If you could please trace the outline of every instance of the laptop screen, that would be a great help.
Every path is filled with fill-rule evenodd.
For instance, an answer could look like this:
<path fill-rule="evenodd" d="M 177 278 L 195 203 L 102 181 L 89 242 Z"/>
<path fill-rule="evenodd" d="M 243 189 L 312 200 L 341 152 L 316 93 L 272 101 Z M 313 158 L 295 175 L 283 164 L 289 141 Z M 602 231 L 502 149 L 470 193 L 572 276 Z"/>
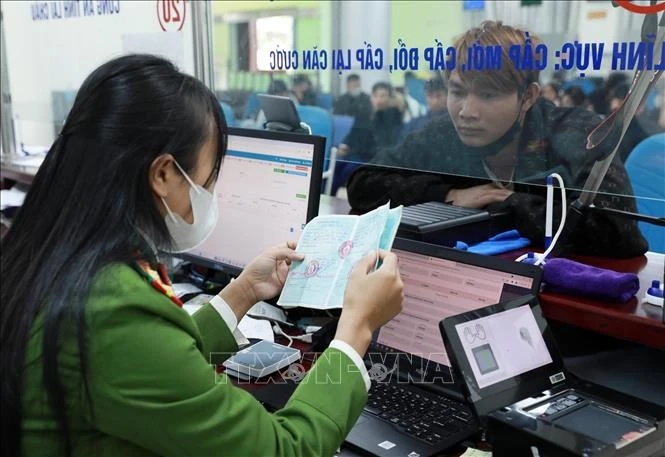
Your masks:
<path fill-rule="evenodd" d="M 382 327 L 379 331 L 376 341 L 381 349 L 407 353 L 448 366 L 450 365 L 439 330 L 439 322 L 444 318 L 514 298 L 530 294 L 534 278 L 491 268 L 482 267 L 468 263 L 397 249 L 393 249 L 399 260 L 400 273 L 404 284 L 404 297 L 402 312 Z"/>
<path fill-rule="evenodd" d="M 464 382 L 468 400 L 472 403 L 478 415 L 482 417 L 517 400 L 539 394 L 557 385 L 564 385 L 566 378 L 562 359 L 556 347 L 554 336 L 543 315 L 535 294 L 528 294 L 523 297 L 495 304 L 450 317 L 441 322 L 440 329 L 454 367 Z"/>
<path fill-rule="evenodd" d="M 455 325 L 455 329 L 479 389 L 485 388 L 551 363 L 553 360 L 543 338 L 530 306 L 525 305 L 473 320 Z"/>

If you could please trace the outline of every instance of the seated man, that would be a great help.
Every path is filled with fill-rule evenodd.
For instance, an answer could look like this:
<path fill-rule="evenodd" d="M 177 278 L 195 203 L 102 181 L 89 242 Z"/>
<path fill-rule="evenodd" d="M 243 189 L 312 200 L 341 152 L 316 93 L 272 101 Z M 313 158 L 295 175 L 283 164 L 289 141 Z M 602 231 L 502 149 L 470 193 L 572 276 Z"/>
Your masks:
<path fill-rule="evenodd" d="M 445 113 L 447 108 L 447 89 L 444 80 L 440 77 L 434 77 L 427 81 L 424 88 L 428 109 L 427 113 L 423 116 L 418 117 L 405 124 L 402 130 L 401 137 L 404 138 L 409 134 L 423 129 L 425 125 L 431 121 L 435 117 Z"/>
<path fill-rule="evenodd" d="M 368 95 L 362 91 L 360 76 L 354 73 L 348 76 L 346 80 L 346 92 L 335 101 L 333 113 L 337 115 L 343 115 L 355 117 L 360 117 L 371 112 L 371 103 L 369 95 Z"/>
<path fill-rule="evenodd" d="M 386 82 L 376 82 L 372 88 L 371 97 L 371 111 L 360 115 L 355 118 L 351 130 L 342 143 L 338 146 L 337 160 L 332 187 L 333 196 L 337 190 L 345 184 L 351 174 L 360 164 L 370 162 L 378 149 L 395 146 L 399 141 L 399 137 L 402 126 L 402 112 L 399 108 L 392 86 Z"/>
<path fill-rule="evenodd" d="M 355 118 L 353 126 L 343 143 L 339 145 L 338 157 L 351 161 L 367 162 L 371 159 L 379 148 L 391 147 L 398 143 L 400 130 L 402 126 L 402 113 L 397 106 L 392 87 L 388 82 L 378 82 L 373 85 L 370 98 L 371 102 L 371 111 Z"/>
<path fill-rule="evenodd" d="M 599 116 L 580 108 L 559 108 L 539 96 L 538 72 L 518 69 L 509 62 L 507 51 L 511 45 L 525 43 L 525 31 L 489 21 L 467 32 L 455 42 L 458 59 L 456 69 L 466 64 L 467 49 L 477 40 L 484 46 L 501 44 L 504 64 L 499 70 L 452 72 L 448 75 L 448 114 L 436 118 L 421 131 L 411 134 L 398 147 L 379 151 L 371 164 L 360 168 L 350 177 L 347 187 L 349 202 L 354 210 L 364 212 L 390 201 L 392 205 L 409 205 L 429 201 L 440 201 L 466 207 L 513 210 L 515 217 L 515 228 L 538 245 L 544 241 L 546 176 L 555 171 L 563 177 L 569 203 L 576 199 L 595 161 L 610 151 L 585 148 L 587 136 L 600 121 Z M 647 251 L 647 243 L 632 220 L 595 213 L 581 222 L 566 248 L 580 254 L 615 256 L 635 256 Z M 626 171 L 617 155 L 611 165 L 595 200 L 596 206 L 636 212 L 636 206 Z M 559 224 L 560 208 L 555 197 L 554 228 Z M 530 34 L 534 49 L 537 38 Z"/>

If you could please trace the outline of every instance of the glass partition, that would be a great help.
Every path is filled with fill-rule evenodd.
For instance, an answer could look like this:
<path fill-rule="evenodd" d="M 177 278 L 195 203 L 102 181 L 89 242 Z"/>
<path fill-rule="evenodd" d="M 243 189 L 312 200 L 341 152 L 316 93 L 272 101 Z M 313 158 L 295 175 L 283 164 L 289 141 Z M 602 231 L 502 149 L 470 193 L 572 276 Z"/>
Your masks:
<path fill-rule="evenodd" d="M 231 106 L 236 125 L 264 127 L 256 93 L 288 95 L 299 105 L 315 105 L 332 127 L 313 132 L 326 135 L 337 161 L 332 192 L 345 187 L 351 202 L 369 203 L 378 185 L 387 188 L 407 170 L 446 175 L 438 180 L 440 192 L 488 183 L 509 193 L 526 191 L 544 194 L 548 175 L 558 173 L 573 196 L 590 185 L 585 182 L 595 162 L 613 152 L 619 135 L 615 128 L 602 142 L 589 134 L 624 103 L 640 61 L 650 74 L 665 65 L 663 45 L 654 46 L 655 28 L 648 37 L 640 35 L 645 15 L 614 6 L 608 1 L 468 1 L 236 2 L 214 2 L 214 30 L 215 84 L 221 101 Z M 599 191 L 608 196 L 605 203 L 623 205 L 609 195 L 635 195 L 646 200 L 664 198 L 633 187 L 623 165 L 643 140 L 665 131 L 665 117 L 661 114 L 665 99 L 664 81 L 652 84 L 634 116 Z M 428 186 L 407 185 L 405 203 L 427 199 L 454 200 Z M 365 165 L 388 167 L 388 171 L 369 170 Z M 588 149 L 589 141 L 600 144 Z"/>
<path fill-rule="evenodd" d="M 434 200 L 481 208 L 508 207 L 538 221 L 546 199 L 548 176 L 557 173 L 565 184 L 569 204 L 585 189 L 595 189 L 588 176 L 600 176 L 595 205 L 663 217 L 665 201 L 665 79 L 655 79 L 645 87 L 632 84 L 637 70 L 642 68 L 647 80 L 665 68 L 664 28 L 643 28 L 645 1 L 632 2 L 630 10 L 607 1 L 293 1 L 213 1 L 209 3 L 211 35 L 211 46 L 214 89 L 230 125 L 263 129 L 266 121 L 257 94 L 287 95 L 296 105 L 299 116 L 315 134 L 326 137 L 327 192 L 347 197 L 354 209 L 367 210 L 389 200 L 394 204 L 410 204 Z M 194 73 L 193 1 L 111 1 L 2 2 L 3 44 L 3 113 L 11 94 L 11 123 L 19 154 L 26 156 L 47 149 L 57 135 L 83 78 L 102 62 L 126 52 L 150 52 L 166 56 L 187 72 Z M 617 115 L 630 111 L 635 113 L 607 171 L 593 165 L 615 150 L 620 132 L 610 124 Z M 632 91 L 646 92 L 642 100 L 627 96 Z"/>

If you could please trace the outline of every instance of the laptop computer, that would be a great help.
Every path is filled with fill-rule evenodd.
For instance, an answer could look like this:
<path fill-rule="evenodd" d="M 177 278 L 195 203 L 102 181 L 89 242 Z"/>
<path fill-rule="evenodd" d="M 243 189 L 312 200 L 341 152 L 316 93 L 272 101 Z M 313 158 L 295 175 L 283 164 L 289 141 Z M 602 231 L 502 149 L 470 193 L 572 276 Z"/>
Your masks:
<path fill-rule="evenodd" d="M 368 402 L 365 409 L 345 440 L 346 445 L 362 453 L 386 457 L 395 456 L 425 457 L 435 455 L 456 445 L 479 431 L 478 425 L 465 401 L 459 381 L 452 378 L 449 360 L 438 330 L 439 321 L 446 317 L 511 298 L 537 293 L 540 285 L 542 270 L 533 266 L 456 250 L 412 240 L 396 238 L 392 250 L 398 257 L 401 276 L 404 283 L 404 299 L 402 312 L 376 332 L 364 360 L 372 381 Z M 277 409 L 285 404 L 297 384 L 271 384 L 251 392 L 269 409 Z"/>
<path fill-rule="evenodd" d="M 435 455 L 478 433 L 478 425 L 463 397 L 459 384 L 452 378 L 449 360 L 439 335 L 438 322 L 443 318 L 495 302 L 503 297 L 514 297 L 538 292 L 542 270 L 531 266 L 454 250 L 417 241 L 397 238 L 392 250 L 398 257 L 401 276 L 404 283 L 404 299 L 402 312 L 376 332 L 365 359 L 372 382 L 367 406 L 345 441 L 347 445 L 371 455 L 386 456 L 426 456 Z"/>
<path fill-rule="evenodd" d="M 531 455 L 530 446 L 536 446 L 542 455 L 593 457 L 598 456 L 612 456 L 665 455 L 665 434 L 659 422 L 665 414 L 665 408 L 575 377 L 566 371 L 551 330 L 542 315 L 537 298 L 534 294 L 445 318 L 440 324 L 441 333 L 455 370 L 463 381 L 465 395 L 479 421 L 487 424 L 489 436 L 496 450 L 505 455 Z"/>

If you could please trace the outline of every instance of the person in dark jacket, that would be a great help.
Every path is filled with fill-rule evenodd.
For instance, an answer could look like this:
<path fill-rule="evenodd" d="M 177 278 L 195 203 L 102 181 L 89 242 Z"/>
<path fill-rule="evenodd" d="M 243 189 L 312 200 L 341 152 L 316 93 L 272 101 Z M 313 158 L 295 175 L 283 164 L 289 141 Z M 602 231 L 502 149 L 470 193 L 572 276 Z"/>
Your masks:
<path fill-rule="evenodd" d="M 403 125 L 403 113 L 398 107 L 398 102 L 394 95 L 392 86 L 386 82 L 378 82 L 372 87 L 371 102 L 372 111 L 360 115 L 356 117 L 350 132 L 338 148 L 337 159 L 332 187 L 333 196 L 339 188 L 345 185 L 350 175 L 362 164 L 369 162 L 379 149 L 394 146 L 399 142 L 401 130 Z"/>
<path fill-rule="evenodd" d="M 379 82 L 373 85 L 371 97 L 372 112 L 356 118 L 351 130 L 339 148 L 338 157 L 348 161 L 367 162 L 372 158 L 378 149 L 393 146 L 397 144 L 402 126 L 402 113 L 396 105 L 392 86 L 386 82 Z"/>
<path fill-rule="evenodd" d="M 421 130 L 435 117 L 447 112 L 447 90 L 444 79 L 438 76 L 427 81 L 424 88 L 425 92 L 425 96 L 428 108 L 427 114 L 416 118 L 404 125 L 401 133 L 402 139 L 412 133 Z"/>
<path fill-rule="evenodd" d="M 665 132 L 665 128 L 659 125 L 657 121 L 653 119 L 645 109 L 644 102 L 638 108 L 634 117 L 629 125 L 623 140 L 623 146 L 620 157 L 624 163 L 630 154 L 638 144 L 650 136 L 660 133 Z M 629 92 L 630 86 L 625 83 L 620 83 L 613 88 L 610 97 L 610 112 L 617 110 L 623 103 Z"/>
<path fill-rule="evenodd" d="M 371 113 L 372 107 L 369 95 L 362 91 L 360 76 L 354 73 L 348 76 L 346 80 L 346 92 L 337 99 L 334 105 L 334 114 L 339 115 L 343 115 L 357 117 L 367 116 Z"/>
<path fill-rule="evenodd" d="M 448 115 L 437 117 L 421 131 L 411 134 L 397 147 L 380 150 L 370 165 L 358 168 L 347 183 L 348 200 L 355 211 L 364 212 L 390 201 L 392 205 L 409 205 L 429 201 L 442 201 L 465 207 L 512 210 L 516 227 L 525 236 L 539 244 L 544 241 L 546 176 L 556 172 L 562 176 L 566 186 L 568 204 L 577 198 L 594 163 L 612 151 L 603 147 L 612 141 L 604 141 L 599 148 L 586 149 L 587 136 L 602 121 L 595 113 L 579 108 L 559 108 L 539 96 L 538 70 L 521 70 L 506 63 L 500 70 L 449 72 Z M 564 249 L 580 254 L 615 256 L 635 256 L 645 252 L 648 246 L 634 221 L 595 212 L 582 221 Z M 487 21 L 468 31 L 456 41 L 457 68 L 464 68 L 468 48 L 478 41 L 483 45 L 501 45 L 504 62 L 510 62 L 506 51 L 514 44 L 525 45 L 525 32 L 498 22 Z M 630 181 L 618 155 L 611 164 L 594 202 L 596 206 L 637 212 Z M 560 207 L 555 198 L 554 227 L 558 225 Z M 530 33 L 533 50 L 539 38 Z"/>

